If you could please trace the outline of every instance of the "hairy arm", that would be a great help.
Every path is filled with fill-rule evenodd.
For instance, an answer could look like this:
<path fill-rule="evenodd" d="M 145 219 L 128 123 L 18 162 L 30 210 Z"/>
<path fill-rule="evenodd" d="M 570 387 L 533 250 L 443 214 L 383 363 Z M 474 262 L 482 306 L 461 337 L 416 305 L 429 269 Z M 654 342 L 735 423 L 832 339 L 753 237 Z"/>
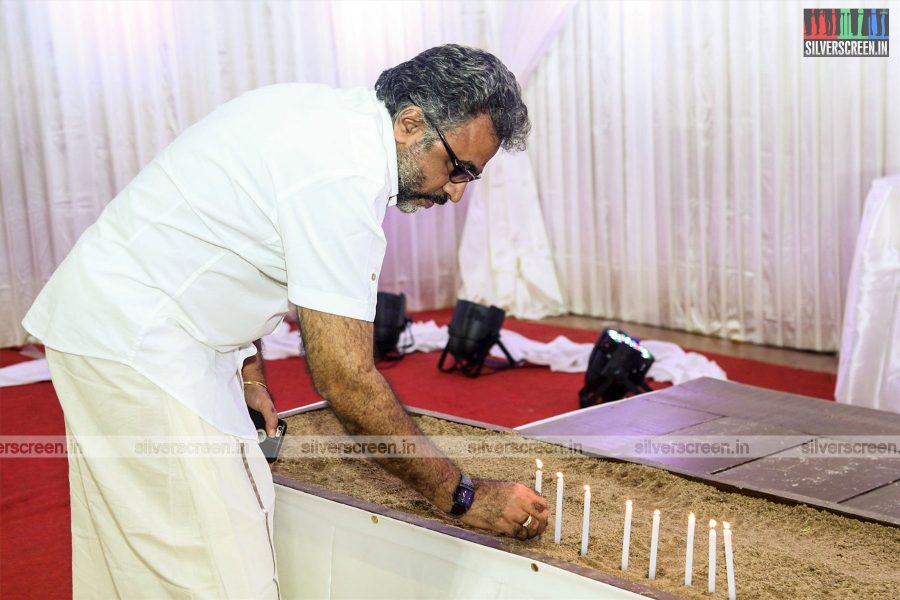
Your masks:
<path fill-rule="evenodd" d="M 416 440 L 416 456 L 405 458 L 381 458 L 376 460 L 382 467 L 401 478 L 445 513 L 453 506 L 452 496 L 461 476 L 461 470 L 424 435 L 396 397 L 387 382 L 375 367 L 373 357 L 373 323 L 302 308 L 298 312 L 307 360 L 316 389 L 327 401 L 348 432 L 354 435 L 381 436 L 401 436 Z M 475 502 L 461 520 L 473 526 L 508 534 L 524 539 L 539 534 L 546 526 L 546 501 L 531 490 L 519 484 L 503 482 L 476 480 Z M 527 531 L 519 524 L 532 514 L 534 524 Z"/>
<path fill-rule="evenodd" d="M 442 510 L 449 511 L 452 506 L 452 495 L 460 479 L 460 470 L 437 450 L 432 443 L 421 431 L 396 398 L 387 382 L 374 366 L 372 323 L 301 308 L 298 312 L 307 360 L 316 390 L 324 397 L 350 434 L 372 436 L 402 436 L 415 441 L 417 453 L 427 458 L 400 458 L 378 459 L 379 465 L 403 479 Z"/>

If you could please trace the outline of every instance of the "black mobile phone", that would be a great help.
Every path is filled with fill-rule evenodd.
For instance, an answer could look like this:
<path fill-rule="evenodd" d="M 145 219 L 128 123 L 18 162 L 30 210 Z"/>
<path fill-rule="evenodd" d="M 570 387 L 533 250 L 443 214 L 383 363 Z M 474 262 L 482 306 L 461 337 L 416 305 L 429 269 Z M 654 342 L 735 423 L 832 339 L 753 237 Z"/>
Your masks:
<path fill-rule="evenodd" d="M 257 432 L 257 437 L 260 448 L 269 463 L 274 463 L 278 458 L 286 434 L 287 426 L 286 421 L 279 418 L 277 427 L 275 437 L 269 438 L 266 432 L 265 419 L 262 414 L 254 409 L 248 407 L 248 411 L 250 415 Z"/>

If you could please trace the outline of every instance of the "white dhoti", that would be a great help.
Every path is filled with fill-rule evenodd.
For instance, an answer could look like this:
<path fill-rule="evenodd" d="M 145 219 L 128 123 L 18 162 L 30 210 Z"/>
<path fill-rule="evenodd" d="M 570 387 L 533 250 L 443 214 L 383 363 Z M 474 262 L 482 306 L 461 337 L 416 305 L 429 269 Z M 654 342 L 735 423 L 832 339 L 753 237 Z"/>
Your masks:
<path fill-rule="evenodd" d="M 110 361 L 62 353 L 46 349 L 54 386 L 64 410 L 67 436 L 84 447 L 68 456 L 71 499 L 73 598 L 275 598 L 279 596 L 272 537 L 274 490 L 269 466 L 256 443 L 223 434 L 130 367 Z M 106 440 L 103 452 L 97 452 L 96 440 Z"/>

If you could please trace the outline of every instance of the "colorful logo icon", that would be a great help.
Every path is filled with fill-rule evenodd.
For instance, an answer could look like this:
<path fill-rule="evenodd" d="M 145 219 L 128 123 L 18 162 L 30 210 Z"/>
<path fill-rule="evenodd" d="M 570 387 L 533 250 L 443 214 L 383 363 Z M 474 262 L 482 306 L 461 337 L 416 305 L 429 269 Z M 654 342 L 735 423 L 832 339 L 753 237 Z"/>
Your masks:
<path fill-rule="evenodd" d="M 879 9 L 815 8 L 803 9 L 804 17 L 804 57 L 889 57 L 889 8 Z"/>

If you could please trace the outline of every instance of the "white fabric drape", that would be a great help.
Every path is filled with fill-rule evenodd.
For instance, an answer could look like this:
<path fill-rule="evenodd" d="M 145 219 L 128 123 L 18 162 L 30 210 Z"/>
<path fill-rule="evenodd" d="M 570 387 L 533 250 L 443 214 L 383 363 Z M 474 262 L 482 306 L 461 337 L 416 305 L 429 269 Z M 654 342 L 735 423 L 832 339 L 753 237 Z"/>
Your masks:
<path fill-rule="evenodd" d="M 647 323 L 750 342 L 831 351 L 839 348 L 843 301 L 865 193 L 873 179 L 900 170 L 900 63 L 895 51 L 890 58 L 802 58 L 802 7 L 818 6 L 813 2 L 622 2 L 582 1 L 529 84 L 525 94 L 534 119 L 534 135 L 529 152 L 535 166 L 542 207 L 567 309 L 575 313 Z M 880 8 L 887 4 L 900 14 L 898 3 L 849 2 L 846 6 Z"/>
<path fill-rule="evenodd" d="M 147 2 L 8 2 L 0 10 L 0 160 L 0 347 L 24 343 L 26 335 L 19 322 L 42 286 L 85 228 L 94 221 L 108 201 L 176 135 L 223 102 L 253 88 L 277 82 L 304 81 L 371 87 L 381 70 L 409 58 L 429 46 L 450 42 L 481 46 L 483 9 L 465 2 Z M 456 253 L 465 213 L 457 209 L 424 211 L 412 217 L 391 210 L 384 223 L 389 246 L 380 282 L 386 291 L 405 291 L 412 310 L 452 305 L 458 284 Z"/>
<path fill-rule="evenodd" d="M 518 227 L 519 209 L 536 225 L 529 203 L 492 203 L 505 211 L 481 216 L 491 228 L 490 238 L 474 224 L 467 233 L 506 274 L 496 282 L 492 271 L 473 270 L 465 286 L 501 292 L 515 313 L 530 316 L 528 306 L 556 306 L 560 289 L 566 311 L 648 323 L 752 342 L 825 350 L 838 348 L 842 307 L 865 191 L 873 179 L 900 170 L 900 70 L 897 58 L 802 59 L 802 8 L 816 2 L 607 2 L 581 0 L 542 62 L 527 12 L 514 19 L 517 3 L 448 2 L 7 2 L 0 5 L 0 317 L 0 347 L 25 341 L 19 322 L 41 286 L 83 230 L 122 186 L 174 136 L 220 103 L 248 89 L 284 80 L 371 85 L 378 71 L 430 45 L 451 41 L 493 48 L 502 55 L 510 43 L 533 49 L 519 58 L 503 56 L 523 78 L 538 63 L 525 92 L 534 125 L 529 151 L 559 286 L 549 274 L 540 228 Z M 458 286 L 457 254 L 466 202 L 455 209 L 389 215 L 385 225 L 390 244 L 381 279 L 385 291 L 405 291 L 412 309 L 450 305 Z M 517 195 L 530 187 L 527 170 L 499 156 L 480 185 L 491 195 Z M 859 1 L 846 6 L 900 9 L 897 2 Z M 505 23 L 523 36 L 496 35 L 490 28 Z M 543 32 L 553 31 L 547 12 Z"/>
<path fill-rule="evenodd" d="M 564 313 L 563 300 L 540 206 L 534 171 L 526 154 L 500 152 L 491 162 L 483 179 L 470 188 L 468 214 L 460 245 L 459 256 L 461 279 L 460 297 L 475 302 L 499 306 L 512 315 L 524 318 L 537 318 Z M 530 1 L 493 3 L 488 6 L 489 47 L 510 69 L 524 87 L 546 50 L 570 16 L 574 2 Z"/>
<path fill-rule="evenodd" d="M 849 282 L 839 369 L 835 397 L 839 402 L 900 413 L 900 175 L 874 181 L 867 198 Z"/>

